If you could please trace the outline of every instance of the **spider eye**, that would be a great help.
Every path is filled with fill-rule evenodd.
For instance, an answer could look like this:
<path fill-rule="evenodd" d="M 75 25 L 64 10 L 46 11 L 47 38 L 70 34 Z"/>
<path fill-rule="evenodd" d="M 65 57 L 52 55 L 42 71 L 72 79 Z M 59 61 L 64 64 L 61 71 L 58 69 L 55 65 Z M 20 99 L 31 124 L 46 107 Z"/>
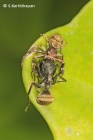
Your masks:
<path fill-rule="evenodd" d="M 54 35 L 52 35 L 49 39 L 49 44 L 50 46 L 55 48 L 60 49 L 62 46 L 63 41 L 60 35 L 56 34 Z"/>

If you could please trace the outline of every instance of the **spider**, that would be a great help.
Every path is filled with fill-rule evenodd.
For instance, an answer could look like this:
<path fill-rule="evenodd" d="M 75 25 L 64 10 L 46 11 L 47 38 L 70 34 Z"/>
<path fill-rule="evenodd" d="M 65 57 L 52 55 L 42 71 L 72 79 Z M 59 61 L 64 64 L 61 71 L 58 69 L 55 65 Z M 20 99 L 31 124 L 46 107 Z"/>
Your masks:
<path fill-rule="evenodd" d="M 57 50 L 61 50 L 61 48 L 67 44 L 67 43 L 63 45 L 63 41 L 60 35 L 59 34 L 55 34 L 51 36 L 48 38 L 43 34 L 39 34 L 42 36 L 46 39 L 47 45 L 47 47 L 45 51 L 41 50 L 42 49 L 37 49 L 38 46 L 45 48 L 44 49 L 46 48 L 41 45 L 38 45 L 30 48 L 27 53 L 23 56 L 22 63 L 24 59 L 24 58 L 29 55 L 33 52 L 39 53 L 35 55 L 32 59 L 32 63 L 31 66 L 32 64 L 32 69 L 34 69 L 35 60 L 38 58 L 49 59 L 54 60 L 52 61 L 57 61 L 64 65 L 63 56 L 63 55 L 58 53 Z M 63 70 L 64 72 L 64 68 L 62 68 Z"/>

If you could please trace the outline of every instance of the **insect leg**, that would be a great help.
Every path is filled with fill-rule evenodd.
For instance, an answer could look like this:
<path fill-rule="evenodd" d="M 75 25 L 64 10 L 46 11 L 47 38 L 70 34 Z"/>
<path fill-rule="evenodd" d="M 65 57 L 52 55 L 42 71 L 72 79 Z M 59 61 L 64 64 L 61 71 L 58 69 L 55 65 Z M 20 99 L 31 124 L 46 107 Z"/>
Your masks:
<path fill-rule="evenodd" d="M 58 82 L 66 82 L 66 80 L 60 75 L 63 74 L 61 70 L 60 72 L 53 77 L 53 84 L 57 83 Z M 63 80 L 61 81 L 57 81 L 57 77 L 59 77 Z"/>
<path fill-rule="evenodd" d="M 27 94 L 29 95 L 27 96 L 29 96 L 30 93 L 33 85 L 37 88 L 40 88 L 45 86 L 45 83 L 43 82 L 40 84 L 33 82 L 32 82 Z M 25 109 L 25 111 L 26 113 L 30 105 L 30 101 L 29 97 L 28 98 L 28 103 Z"/>
<path fill-rule="evenodd" d="M 28 109 L 30 105 L 30 100 L 28 96 L 28 103 L 24 111 L 27 112 Z M 32 83 L 27 94 L 29 95 L 32 88 Z"/>
<path fill-rule="evenodd" d="M 37 71 L 39 78 L 43 78 L 43 76 L 40 69 L 40 63 L 37 63 L 35 67 L 36 72 Z"/>
<path fill-rule="evenodd" d="M 60 59 L 61 61 L 60 60 L 61 64 L 59 73 L 64 74 L 64 68 L 65 64 L 63 60 L 64 58 L 63 54 L 61 57 L 63 58 Z"/>
<path fill-rule="evenodd" d="M 60 68 L 60 73 L 63 74 L 64 74 L 64 67 L 65 63 L 62 63 L 61 67 Z"/>
<path fill-rule="evenodd" d="M 28 103 L 24 111 L 27 112 L 28 109 L 30 105 L 30 102 L 29 95 L 31 91 L 32 87 L 32 85 L 35 85 L 37 83 L 32 83 L 29 89 L 27 95 L 28 93 Z"/>
<path fill-rule="evenodd" d="M 62 76 L 58 76 L 63 80 L 61 81 L 56 81 L 59 82 L 67 82 L 66 79 L 65 80 Z"/>

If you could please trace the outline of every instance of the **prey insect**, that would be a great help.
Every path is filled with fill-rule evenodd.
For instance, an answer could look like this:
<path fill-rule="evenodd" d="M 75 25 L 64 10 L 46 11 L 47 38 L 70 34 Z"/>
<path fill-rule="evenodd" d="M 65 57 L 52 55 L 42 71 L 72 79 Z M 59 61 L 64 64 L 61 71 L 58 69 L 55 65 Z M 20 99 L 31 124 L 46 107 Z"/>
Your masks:
<path fill-rule="evenodd" d="M 31 83 L 31 85 L 28 92 L 28 97 L 31 91 L 33 85 L 34 87 L 35 85 L 37 91 L 37 88 L 40 88 L 41 91 L 37 97 L 36 102 L 37 100 L 37 103 L 44 106 L 44 105 L 48 105 L 52 103 L 54 99 L 50 92 L 49 91 L 50 87 L 58 82 L 66 82 L 66 81 L 62 76 L 63 72 L 62 74 L 61 67 L 60 69 L 58 73 L 56 73 L 57 69 L 57 64 L 55 64 L 52 60 L 48 59 L 43 59 L 45 60 L 42 60 L 38 63 L 36 63 L 34 71 L 32 71 L 35 77 L 36 74 L 38 79 L 38 80 L 37 84 L 35 81 Z M 25 110 L 26 112 L 30 104 L 30 99 L 28 103 L 28 104 Z M 58 76 L 60 79 L 61 80 L 57 80 Z M 62 67 L 64 66 L 60 66 Z"/>

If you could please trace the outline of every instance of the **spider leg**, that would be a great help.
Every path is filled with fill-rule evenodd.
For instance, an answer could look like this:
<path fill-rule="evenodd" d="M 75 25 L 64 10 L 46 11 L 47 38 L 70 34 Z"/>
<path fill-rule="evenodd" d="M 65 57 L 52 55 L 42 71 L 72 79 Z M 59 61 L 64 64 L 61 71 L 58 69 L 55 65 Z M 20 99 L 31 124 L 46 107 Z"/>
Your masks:
<path fill-rule="evenodd" d="M 48 38 L 44 35 L 46 34 L 39 34 L 42 36 L 46 39 L 47 45 L 48 47 L 49 45 Z"/>
<path fill-rule="evenodd" d="M 29 56 L 36 48 L 36 46 L 31 46 L 29 50 L 27 52 L 23 57 L 22 59 L 21 66 L 23 65 L 23 60 L 24 62 L 25 57 Z"/>
<path fill-rule="evenodd" d="M 42 53 L 40 54 L 45 54 L 47 52 L 44 51 L 35 49 L 33 52 Z M 39 46 L 44 47 L 41 45 L 36 45 Z"/>
<path fill-rule="evenodd" d="M 63 64 L 64 62 L 64 56 L 62 54 L 60 59 L 60 57 L 56 57 L 55 60 Z"/>
<path fill-rule="evenodd" d="M 35 52 L 43 54 L 47 53 L 44 51 L 46 50 L 42 51 L 43 50 L 39 50 L 35 49 L 39 46 L 43 46 L 41 45 L 37 45 L 35 46 L 31 46 L 29 50 L 27 52 L 23 57 L 22 59 L 21 66 L 22 66 L 24 59 L 32 53 Z"/>
<path fill-rule="evenodd" d="M 35 56 L 32 58 L 32 65 L 31 63 L 32 67 L 33 72 L 35 69 L 35 59 L 38 58 L 44 57 L 44 54 L 39 54 Z"/>
<path fill-rule="evenodd" d="M 39 34 L 42 36 L 46 39 L 47 43 L 48 42 L 48 38 L 44 35 L 46 34 Z"/>

